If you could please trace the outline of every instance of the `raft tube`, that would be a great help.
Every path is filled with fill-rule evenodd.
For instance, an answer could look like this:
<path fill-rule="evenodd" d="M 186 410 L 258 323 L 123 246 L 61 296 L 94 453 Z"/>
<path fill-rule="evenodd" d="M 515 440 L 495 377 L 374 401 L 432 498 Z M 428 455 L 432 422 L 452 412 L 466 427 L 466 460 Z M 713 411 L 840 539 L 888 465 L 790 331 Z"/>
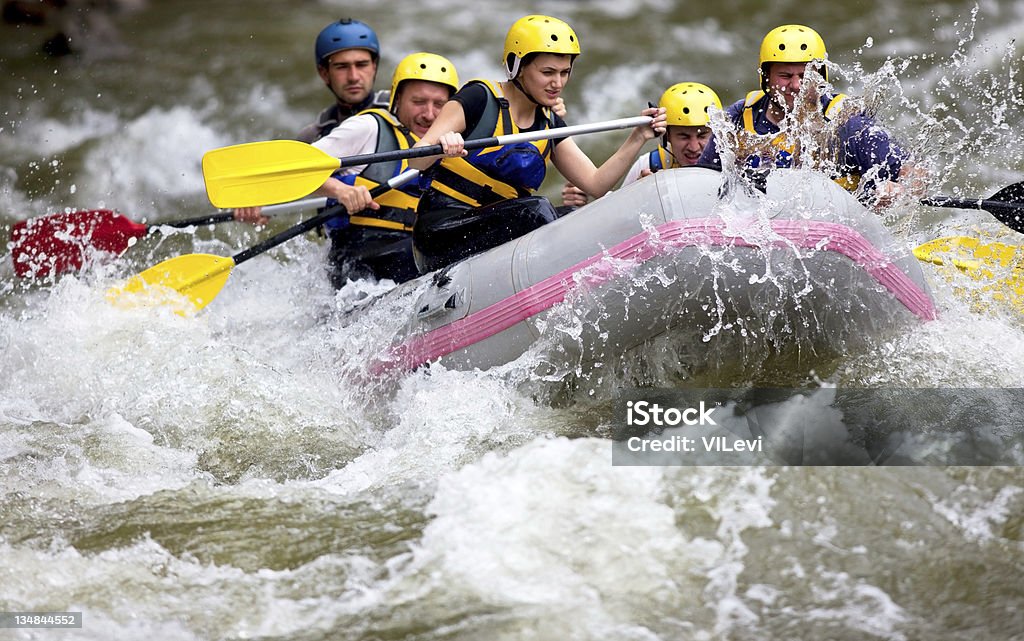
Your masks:
<path fill-rule="evenodd" d="M 453 369 L 485 369 L 513 361 L 542 340 L 577 363 L 604 362 L 678 328 L 697 329 L 705 341 L 722 333 L 741 332 L 753 341 L 808 337 L 838 347 L 888 334 L 903 326 L 936 318 L 935 308 L 918 262 L 857 199 L 825 176 L 805 170 L 782 170 L 770 174 L 763 192 L 728 186 L 720 172 L 704 168 L 680 168 L 660 172 L 622 188 L 524 236 L 403 285 L 387 295 L 412 299 L 411 315 L 385 352 L 370 364 L 371 375 L 413 369 L 436 360 Z M 557 323 L 549 322 L 552 309 L 561 309 Z"/>

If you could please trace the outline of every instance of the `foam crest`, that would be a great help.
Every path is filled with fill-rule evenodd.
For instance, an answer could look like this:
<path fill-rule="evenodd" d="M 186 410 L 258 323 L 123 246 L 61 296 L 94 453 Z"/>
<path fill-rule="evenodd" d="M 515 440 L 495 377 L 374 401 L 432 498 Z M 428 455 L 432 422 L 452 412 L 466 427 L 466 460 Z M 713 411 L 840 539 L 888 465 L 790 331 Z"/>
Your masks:
<path fill-rule="evenodd" d="M 422 484 L 431 487 L 445 474 L 452 472 L 490 452 L 507 450 L 528 441 L 541 431 L 544 412 L 499 379 L 474 372 L 448 371 L 439 366 L 432 366 L 428 372 L 422 371 L 405 378 L 395 396 L 386 403 L 374 424 L 363 424 L 371 444 L 369 448 L 344 467 L 333 472 L 315 485 L 333 493 L 350 494 L 408 483 Z"/>
<path fill-rule="evenodd" d="M 569 631 L 572 622 L 589 630 L 628 630 L 627 622 L 643 625 L 644 613 L 680 607 L 702 589 L 700 574 L 721 561 L 722 547 L 718 541 L 686 537 L 666 499 L 662 470 L 655 468 L 612 468 L 608 463 L 608 443 L 598 440 L 539 439 L 504 455 L 493 453 L 443 478 L 427 510 L 435 515 L 414 552 L 413 565 L 419 575 L 436 575 L 454 593 L 448 598 L 478 600 L 495 607 L 533 611 L 546 635 Z M 635 628 L 626 638 L 644 638 Z"/>

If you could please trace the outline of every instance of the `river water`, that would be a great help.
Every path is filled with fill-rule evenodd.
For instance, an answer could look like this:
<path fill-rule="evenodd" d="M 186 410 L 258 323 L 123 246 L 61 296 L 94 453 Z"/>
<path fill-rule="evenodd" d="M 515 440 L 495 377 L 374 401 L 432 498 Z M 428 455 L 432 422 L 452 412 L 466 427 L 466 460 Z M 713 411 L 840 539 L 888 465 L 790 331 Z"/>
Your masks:
<path fill-rule="evenodd" d="M 195 319 L 147 309 L 117 310 L 103 300 L 106 287 L 163 259 L 193 251 L 229 255 L 268 235 L 249 226 L 223 226 L 143 240 L 119 260 L 39 285 L 16 282 L 7 249 L 0 251 L 0 611 L 82 611 L 80 630 L 0 630 L 0 638 L 29 639 L 885 639 L 1024 640 L 1024 476 L 1019 467 L 612 467 L 608 431 L 613 414 L 603 387 L 592 393 L 570 380 L 530 382 L 530 356 L 493 371 L 420 370 L 383 386 L 345 376 L 381 333 L 375 322 L 331 323 L 347 300 L 383 287 L 359 282 L 336 295 L 321 271 L 327 248 L 310 236 L 239 267 L 213 305 Z M 501 41 L 509 23 L 528 12 L 552 13 L 574 24 L 584 48 L 566 95 L 572 123 L 633 115 L 672 82 L 702 80 L 731 102 L 753 87 L 759 38 L 778 23 L 799 22 L 817 27 L 830 47 L 837 88 L 865 96 L 932 174 L 934 192 L 983 197 L 1022 177 L 1022 50 L 1014 41 L 1024 29 L 1024 4 L 1017 2 L 807 2 L 730 0 L 702 6 L 665 0 L 515 2 L 432 0 L 417 2 L 135 1 L 71 39 L 80 55 L 54 60 L 37 53 L 55 26 L 0 26 L 0 227 L 65 208 L 115 208 L 137 220 L 167 220 L 208 212 L 198 160 L 211 147 L 291 135 L 329 101 L 312 68 L 311 39 L 326 21 L 349 14 L 376 27 L 385 46 L 378 88 L 404 54 L 429 49 L 453 58 L 463 79 L 498 76 Z M 929 266 L 939 318 L 810 372 L 764 370 L 747 375 L 756 384 L 1015 389 L 1024 382 L 1024 329 L 1019 314 L 997 304 L 975 309 Z M 979 234 L 1017 244 L 1022 240 L 980 211 L 935 209 L 906 204 L 885 221 L 908 247 L 942 235 Z M 611 152 L 622 134 L 600 134 L 578 141 L 595 158 Z M 643 384 L 670 388 L 687 382 L 655 376 Z M 271 232 L 295 223 L 295 216 L 272 221 Z"/>

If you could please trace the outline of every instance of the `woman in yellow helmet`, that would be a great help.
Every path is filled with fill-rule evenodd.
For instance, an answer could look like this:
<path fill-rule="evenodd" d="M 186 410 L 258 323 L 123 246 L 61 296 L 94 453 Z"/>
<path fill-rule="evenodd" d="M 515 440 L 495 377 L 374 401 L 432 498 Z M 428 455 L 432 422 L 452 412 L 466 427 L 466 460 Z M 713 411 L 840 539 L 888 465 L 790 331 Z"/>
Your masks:
<path fill-rule="evenodd" d="M 596 197 L 604 194 L 620 180 L 647 140 L 665 132 L 664 109 L 646 109 L 640 113 L 654 117 L 651 124 L 633 129 L 621 148 L 598 168 L 569 137 L 465 152 L 462 141 L 566 126 L 564 121 L 552 111 L 558 105 L 580 47 L 578 36 L 566 22 L 548 16 L 530 15 L 515 22 L 506 35 L 503 62 L 507 77 L 505 82 L 471 81 L 454 95 L 417 146 L 441 143 L 447 155 L 439 162 L 432 158 L 410 160 L 410 165 L 424 170 L 430 167 L 431 185 L 421 201 L 413 237 L 422 271 L 431 271 L 526 233 L 556 217 L 548 200 L 532 196 L 545 177 L 546 162 L 549 158 L 562 175 Z"/>
<path fill-rule="evenodd" d="M 828 81 L 827 53 L 824 41 L 816 31 L 803 25 L 783 25 L 772 30 L 764 37 L 760 49 L 758 73 L 761 89 L 750 92 L 745 99 L 736 102 L 726 110 L 727 119 L 751 134 L 769 137 L 773 151 L 767 159 L 759 154 L 738 161 L 752 168 L 788 167 L 792 166 L 794 146 L 782 133 L 781 125 L 798 110 L 797 98 L 801 96 L 816 103 L 826 121 L 837 117 L 846 95 L 842 94 L 817 93 L 815 87 L 805 86 L 804 78 L 808 68 L 813 68 L 824 80 Z M 825 168 L 833 173 L 839 183 L 868 201 L 885 205 L 900 189 L 896 182 L 903 175 L 911 172 L 907 156 L 881 127 L 867 113 L 859 112 L 837 123 L 838 145 L 828 150 L 832 165 Z M 721 164 L 717 142 L 713 137 L 700 157 L 700 164 Z M 871 178 L 861 184 L 864 175 Z"/>
<path fill-rule="evenodd" d="M 658 104 L 667 111 L 667 129 L 661 146 L 637 159 L 624 178 L 623 186 L 662 169 L 696 165 L 711 136 L 709 124 L 711 110 L 723 108 L 716 93 L 709 86 L 694 82 L 683 82 L 671 86 L 662 94 Z"/>

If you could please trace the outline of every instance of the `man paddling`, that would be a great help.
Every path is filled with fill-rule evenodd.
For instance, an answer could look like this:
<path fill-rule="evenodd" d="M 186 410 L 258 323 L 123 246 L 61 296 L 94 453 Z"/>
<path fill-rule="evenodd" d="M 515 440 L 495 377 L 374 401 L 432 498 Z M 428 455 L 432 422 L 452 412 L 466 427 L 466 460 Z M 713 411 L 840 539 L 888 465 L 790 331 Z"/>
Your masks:
<path fill-rule="evenodd" d="M 738 129 L 737 162 L 758 173 L 770 171 L 771 167 L 812 166 L 829 171 L 840 185 L 856 194 L 863 200 L 880 207 L 890 205 L 908 183 L 915 192 L 921 188 L 922 172 L 912 166 L 908 156 L 866 112 L 848 108 L 845 94 L 820 93 L 805 75 L 812 71 L 815 80 L 828 81 L 827 52 L 822 38 L 814 29 L 801 25 L 783 25 L 772 30 L 764 37 L 760 49 L 758 73 L 761 87 L 726 109 L 727 119 Z M 699 163 L 721 165 L 719 143 L 713 136 L 701 155 Z"/>
<path fill-rule="evenodd" d="M 390 161 L 341 169 L 326 181 L 315 193 L 337 200 L 353 215 L 332 218 L 325 226 L 331 241 L 328 270 L 333 285 L 340 287 L 349 279 L 370 277 L 403 282 L 419 275 L 413 260 L 411 234 L 421 193 L 417 182 L 385 193 L 374 200 L 369 191 L 408 169 L 407 161 Z M 390 109 L 368 109 L 338 125 L 327 135 L 314 142 L 313 146 L 339 158 L 405 149 L 413 146 L 430 127 L 459 84 L 455 67 L 447 58 L 431 53 L 420 52 L 407 56 L 397 65 L 392 79 Z"/>
<path fill-rule="evenodd" d="M 661 96 L 658 106 L 666 110 L 667 129 L 658 148 L 639 157 L 626 173 L 622 185 L 627 185 L 660 170 L 696 165 L 711 136 L 709 124 L 710 108 L 721 109 L 721 103 L 716 93 L 708 86 L 694 82 L 682 82 L 669 87 Z M 559 208 L 560 213 L 571 211 L 588 203 L 588 195 L 571 183 L 565 183 L 562 192 L 563 206 Z"/>

